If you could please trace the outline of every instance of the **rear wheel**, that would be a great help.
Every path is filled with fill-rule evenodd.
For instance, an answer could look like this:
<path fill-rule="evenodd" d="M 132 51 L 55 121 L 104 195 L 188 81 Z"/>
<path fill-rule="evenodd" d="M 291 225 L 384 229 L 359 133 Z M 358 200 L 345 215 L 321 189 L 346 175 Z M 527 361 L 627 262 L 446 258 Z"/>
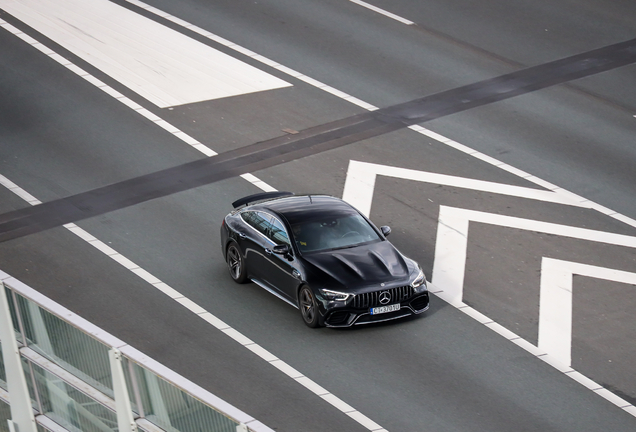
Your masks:
<path fill-rule="evenodd" d="M 226 258 L 229 271 L 231 276 L 235 282 L 240 283 L 245 283 L 247 280 L 247 273 L 245 270 L 245 262 L 243 256 L 237 243 L 233 241 L 229 244 L 227 251 Z"/>
<path fill-rule="evenodd" d="M 319 326 L 319 313 L 315 298 L 312 291 L 308 286 L 304 286 L 301 290 L 299 294 L 299 306 L 303 319 L 305 323 L 308 327 L 315 328 Z"/>

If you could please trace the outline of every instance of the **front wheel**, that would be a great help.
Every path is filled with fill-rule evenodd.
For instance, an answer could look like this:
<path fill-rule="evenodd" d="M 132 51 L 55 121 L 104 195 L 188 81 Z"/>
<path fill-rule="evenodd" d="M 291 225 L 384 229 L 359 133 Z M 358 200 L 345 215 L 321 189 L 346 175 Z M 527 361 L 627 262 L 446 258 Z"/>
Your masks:
<path fill-rule="evenodd" d="M 240 283 L 245 283 L 247 280 L 247 273 L 245 270 L 245 262 L 239 247 L 233 240 L 228 247 L 226 256 L 228 268 L 231 276 L 235 282 Z"/>
<path fill-rule="evenodd" d="M 311 328 L 315 328 L 319 326 L 319 313 L 315 298 L 312 291 L 308 286 L 304 286 L 301 290 L 299 294 L 299 307 L 304 321 L 307 326 Z"/>

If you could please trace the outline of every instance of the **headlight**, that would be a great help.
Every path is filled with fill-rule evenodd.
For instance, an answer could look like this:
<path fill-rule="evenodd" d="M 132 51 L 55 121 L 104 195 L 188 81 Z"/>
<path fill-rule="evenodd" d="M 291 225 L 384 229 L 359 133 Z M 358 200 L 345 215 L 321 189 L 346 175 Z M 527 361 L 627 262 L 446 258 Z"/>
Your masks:
<path fill-rule="evenodd" d="M 426 290 L 426 288 L 427 290 L 425 277 L 423 271 L 420 269 L 418 274 L 414 280 L 410 284 L 414 289 L 416 293 L 422 292 Z"/>
<path fill-rule="evenodd" d="M 329 300 L 341 301 L 345 301 L 349 298 L 350 294 L 341 292 L 324 289 L 320 289 L 320 291 L 323 296 L 324 297 Z"/>

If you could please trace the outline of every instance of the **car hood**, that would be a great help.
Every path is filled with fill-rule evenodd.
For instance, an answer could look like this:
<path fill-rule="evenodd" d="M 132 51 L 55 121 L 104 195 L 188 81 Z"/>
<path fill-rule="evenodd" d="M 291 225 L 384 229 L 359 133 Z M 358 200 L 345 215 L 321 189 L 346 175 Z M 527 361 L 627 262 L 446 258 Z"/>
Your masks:
<path fill-rule="evenodd" d="M 404 285 L 408 283 L 411 267 L 403 255 L 388 241 L 383 241 L 355 247 L 308 254 L 302 257 L 316 270 L 332 278 L 336 284 L 352 289 L 386 283 L 392 285 Z"/>

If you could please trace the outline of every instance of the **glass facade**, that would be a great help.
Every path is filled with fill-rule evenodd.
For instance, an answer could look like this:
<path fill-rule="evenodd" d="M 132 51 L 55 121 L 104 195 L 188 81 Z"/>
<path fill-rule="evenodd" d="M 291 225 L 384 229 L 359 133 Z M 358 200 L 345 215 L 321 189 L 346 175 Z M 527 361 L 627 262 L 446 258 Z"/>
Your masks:
<path fill-rule="evenodd" d="M 4 283 L 16 338 L 22 346 L 37 354 L 33 356 L 26 355 L 23 348 L 21 360 L 33 408 L 38 415 L 46 416 L 68 431 L 79 432 L 105 432 L 118 430 L 109 354 L 110 347 L 11 289 Z M 160 429 L 171 432 L 235 432 L 239 423 L 216 409 L 191 395 L 147 368 L 125 357 L 122 364 L 134 419 L 144 418 Z M 5 431 L 10 412 L 8 405 L 0 399 L 0 432 Z M 0 354 L 0 388 L 7 390 L 5 367 Z M 47 430 L 38 424 L 38 430 Z M 103 396 L 95 397 L 97 391 Z"/>
<path fill-rule="evenodd" d="M 16 300 L 18 304 L 25 338 L 29 347 L 71 373 L 109 396 L 113 398 L 112 383 L 108 354 L 109 348 L 85 333 L 79 330 L 20 295 L 16 294 Z"/>

